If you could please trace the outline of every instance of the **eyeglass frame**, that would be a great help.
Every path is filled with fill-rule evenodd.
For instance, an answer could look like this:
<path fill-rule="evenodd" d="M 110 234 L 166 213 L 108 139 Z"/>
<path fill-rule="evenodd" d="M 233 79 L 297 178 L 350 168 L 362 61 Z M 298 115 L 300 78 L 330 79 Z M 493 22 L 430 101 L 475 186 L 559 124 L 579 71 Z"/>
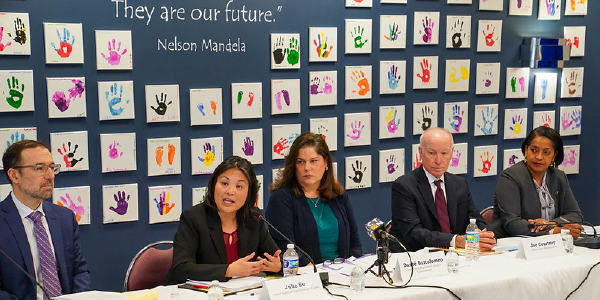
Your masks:
<path fill-rule="evenodd" d="M 338 271 L 344 268 L 344 266 L 340 266 L 339 268 L 333 267 L 332 266 L 332 265 L 339 264 L 346 264 L 344 263 L 354 264 L 349 260 L 347 260 L 343 258 L 339 257 L 332 260 L 327 260 L 322 263 L 323 267 L 326 268 L 334 270 L 338 270 Z"/>
<path fill-rule="evenodd" d="M 14 166 L 10 168 L 17 169 L 25 168 L 29 167 L 34 168 L 34 172 L 38 175 L 41 176 L 45 176 L 47 173 L 50 168 L 51 170 L 51 165 L 47 165 L 43 163 L 39 163 L 32 165 Z M 55 175 L 60 174 L 61 164 L 54 164 L 53 163 L 54 167 L 52 167 L 53 173 Z M 46 168 L 46 170 L 41 174 L 38 173 L 37 169 L 40 165 Z"/>

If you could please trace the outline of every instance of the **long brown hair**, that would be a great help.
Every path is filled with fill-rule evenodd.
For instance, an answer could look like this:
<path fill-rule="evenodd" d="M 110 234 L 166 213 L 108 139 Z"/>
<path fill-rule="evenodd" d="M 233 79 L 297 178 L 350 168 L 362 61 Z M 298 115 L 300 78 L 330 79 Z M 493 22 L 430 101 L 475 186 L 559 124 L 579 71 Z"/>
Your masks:
<path fill-rule="evenodd" d="M 298 196 L 302 194 L 302 189 L 296 177 L 296 163 L 300 149 L 307 147 L 311 147 L 315 149 L 318 154 L 324 158 L 327 164 L 327 168 L 321 180 L 318 190 L 320 196 L 324 201 L 328 201 L 342 195 L 345 191 L 335 176 L 333 169 L 332 157 L 328 147 L 321 135 L 307 132 L 295 139 L 290 149 L 289 153 L 285 158 L 285 166 L 279 177 L 268 187 L 271 192 L 285 186 L 289 186 L 294 194 Z"/>

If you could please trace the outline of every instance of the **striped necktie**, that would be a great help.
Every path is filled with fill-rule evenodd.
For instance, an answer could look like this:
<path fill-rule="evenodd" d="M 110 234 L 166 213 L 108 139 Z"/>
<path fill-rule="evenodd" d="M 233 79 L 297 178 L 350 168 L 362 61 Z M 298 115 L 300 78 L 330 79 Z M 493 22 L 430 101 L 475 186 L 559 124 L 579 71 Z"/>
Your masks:
<path fill-rule="evenodd" d="M 38 211 L 34 211 L 26 217 L 33 221 L 34 225 L 34 234 L 38 248 L 38 252 L 42 273 L 42 284 L 47 293 L 52 297 L 54 297 L 62 295 L 61 291 L 61 287 L 57 272 L 57 268 L 55 258 L 50 243 L 49 238 L 42 221 L 42 214 Z M 48 299 L 46 295 L 43 299 Z"/>
<path fill-rule="evenodd" d="M 437 188 L 435 194 L 435 201 L 438 218 L 443 233 L 451 233 L 450 223 L 449 222 L 449 218 L 446 201 L 443 191 L 441 187 L 442 180 L 433 181 Z"/>

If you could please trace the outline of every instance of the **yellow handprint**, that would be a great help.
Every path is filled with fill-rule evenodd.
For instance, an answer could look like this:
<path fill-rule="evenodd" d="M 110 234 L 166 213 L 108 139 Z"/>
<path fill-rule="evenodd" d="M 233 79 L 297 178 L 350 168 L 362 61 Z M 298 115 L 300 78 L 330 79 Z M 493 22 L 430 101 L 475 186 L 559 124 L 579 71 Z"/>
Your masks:
<path fill-rule="evenodd" d="M 469 72 L 467 68 L 463 66 L 462 65 L 460 69 L 461 73 L 461 77 L 460 79 L 464 80 L 468 80 L 469 76 Z"/>
<path fill-rule="evenodd" d="M 449 79 L 451 83 L 455 83 L 459 81 L 459 79 L 456 79 L 456 76 L 457 70 L 453 67 L 450 69 L 454 72 L 449 75 Z"/>

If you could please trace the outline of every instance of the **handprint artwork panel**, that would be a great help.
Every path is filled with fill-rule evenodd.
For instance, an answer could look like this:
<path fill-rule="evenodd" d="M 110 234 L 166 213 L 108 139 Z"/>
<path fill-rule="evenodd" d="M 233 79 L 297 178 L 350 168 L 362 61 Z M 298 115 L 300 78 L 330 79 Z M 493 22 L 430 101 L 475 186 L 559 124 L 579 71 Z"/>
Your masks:
<path fill-rule="evenodd" d="M 345 54 L 367 54 L 372 52 L 372 34 L 373 28 L 371 19 L 345 19 L 345 34 L 344 39 L 345 43 Z"/>
<path fill-rule="evenodd" d="M 372 95 L 372 87 L 373 83 L 372 76 L 372 65 L 367 65 L 363 66 L 345 66 L 345 100 L 366 99 L 371 99 Z"/>
<path fill-rule="evenodd" d="M 271 69 L 300 69 L 300 34 L 296 33 L 294 34 L 274 33 L 270 34 L 271 45 L 270 50 L 271 48 Z"/>
<path fill-rule="evenodd" d="M 527 122 L 528 119 L 527 114 L 527 108 L 522 108 L 520 109 L 505 109 L 504 114 L 505 115 L 504 122 L 504 139 L 521 139 L 525 138 L 528 131 Z"/>
<path fill-rule="evenodd" d="M 500 86 L 500 63 L 477 63 L 476 88 L 476 94 L 498 94 Z"/>
<path fill-rule="evenodd" d="M 136 133 L 119 133 L 117 134 L 101 134 L 100 137 L 101 147 L 100 151 L 102 162 L 102 173 L 125 171 L 132 171 L 137 170 L 136 145 Z"/>
<path fill-rule="evenodd" d="M 371 112 L 366 112 L 364 113 L 356 113 L 344 114 L 344 147 L 367 145 L 371 144 Z"/>
<path fill-rule="evenodd" d="M 580 145 L 564 145 L 564 159 L 561 165 L 558 166 L 559 169 L 563 171 L 567 174 L 579 174 L 580 158 Z"/>
<path fill-rule="evenodd" d="M 438 12 L 414 12 L 414 18 L 413 45 L 437 45 L 439 42 L 439 33 L 440 23 L 439 19 L 440 13 Z"/>
<path fill-rule="evenodd" d="M 454 148 L 452 152 L 452 157 L 448 168 L 448 172 L 455 174 L 467 174 L 468 158 L 468 143 L 458 143 L 454 144 Z"/>
<path fill-rule="evenodd" d="M 34 127 L 22 127 L 20 128 L 0 128 L 0 153 L 4 153 L 5 149 L 15 142 L 27 139 L 33 140 L 37 140 L 37 129 Z M 0 170 L 3 169 L 3 164 L 0 159 Z"/>
<path fill-rule="evenodd" d="M 44 43 L 46 62 L 48 64 L 80 64 L 84 63 L 83 40 L 83 31 L 81 23 L 44 23 Z"/>
<path fill-rule="evenodd" d="M 239 156 L 247 159 L 253 164 L 262 164 L 263 162 L 264 145 L 263 142 L 263 128 L 258 129 L 240 130 L 232 130 L 232 139 L 233 155 Z"/>
<path fill-rule="evenodd" d="M 176 84 L 172 85 L 145 85 L 146 119 L 146 123 L 165 122 L 180 122 L 180 100 L 179 85 Z"/>
<path fill-rule="evenodd" d="M 379 150 L 379 183 L 392 182 L 404 174 L 405 166 L 405 149 L 399 149 Z"/>
<path fill-rule="evenodd" d="M 583 96 L 584 71 L 584 67 L 580 67 L 576 68 L 563 68 L 561 74 L 561 98 L 579 98 Z"/>
<path fill-rule="evenodd" d="M 564 26 L 564 32 L 563 36 L 567 41 L 567 45 L 571 47 L 570 57 L 582 57 L 585 55 L 586 33 L 586 26 Z M 577 0 L 572 0 L 571 3 L 575 2 Z M 580 0 L 585 1 L 587 0 Z"/>
<path fill-rule="evenodd" d="M 47 78 L 48 112 L 49 118 L 62 118 L 85 117 L 87 116 L 86 109 L 86 92 L 85 77 L 78 77 L 76 78 Z"/>
<path fill-rule="evenodd" d="M 205 200 L 206 195 L 207 187 L 194 187 L 196 188 L 192 188 L 192 206 L 199 204 L 204 202 Z"/>
<path fill-rule="evenodd" d="M 556 113 L 553 109 L 552 111 L 535 111 L 533 114 L 533 124 L 532 128 L 536 128 L 540 126 L 545 126 L 554 129 L 556 129 L 555 124 L 555 117 Z"/>
<path fill-rule="evenodd" d="M 283 159 L 288 155 L 291 146 L 293 142 L 302 132 L 301 128 L 301 124 L 290 124 L 286 125 L 272 125 L 271 130 L 272 134 L 271 147 L 271 154 L 272 160 Z"/>
<path fill-rule="evenodd" d="M 97 30 L 95 31 L 96 47 L 96 62 L 98 70 L 129 70 L 133 69 L 133 63 L 131 31 L 125 30 L 119 31 Z"/>
<path fill-rule="evenodd" d="M 436 89 L 438 86 L 438 56 L 433 56 L 419 57 L 415 56 L 413 59 L 413 89 Z"/>
<path fill-rule="evenodd" d="M 309 106 L 317 106 L 336 105 L 337 103 L 338 82 L 337 71 L 316 71 L 312 72 L 309 72 Z"/>
<path fill-rule="evenodd" d="M 127 119 L 134 119 L 135 115 L 134 102 L 134 86 L 133 81 L 105 81 L 103 82 L 98 82 L 98 95 L 99 121 Z"/>
<path fill-rule="evenodd" d="M 257 82 L 253 83 L 231 83 L 231 97 L 232 119 L 262 118 L 262 82 Z"/>
<path fill-rule="evenodd" d="M 8 13 L 0 12 L 0 55 L 31 55 L 31 40 L 29 18 L 29 13 Z"/>
<path fill-rule="evenodd" d="M 168 186 L 158 186 L 148 187 L 149 203 L 149 224 L 152 224 L 168 222 L 174 222 L 179 221 L 179 217 L 182 211 L 182 189 L 181 185 L 170 185 Z"/>
<path fill-rule="evenodd" d="M 169 137 L 167 138 L 147 139 L 147 158 L 148 176 L 154 176 L 176 174 L 181 174 L 181 144 L 180 137 Z"/>
<path fill-rule="evenodd" d="M 398 138 L 405 136 L 405 124 L 406 120 L 405 113 L 405 105 L 399 105 L 395 106 L 379 106 L 379 139 Z"/>
<path fill-rule="evenodd" d="M 558 0 L 539 0 L 538 13 L 538 20 L 560 20 L 561 16 L 561 10 L 563 9 L 562 5 L 562 1 Z"/>
<path fill-rule="evenodd" d="M 345 7 L 363 7 L 368 8 L 372 7 L 373 3 L 373 0 L 345 0 Z"/>
<path fill-rule="evenodd" d="M 533 0 L 509 0 L 509 15 L 518 16 L 531 16 L 533 13 Z"/>
<path fill-rule="evenodd" d="M 222 88 L 210 88 L 206 89 L 190 89 L 190 126 L 201 125 L 218 125 L 223 124 L 223 93 Z"/>
<path fill-rule="evenodd" d="M 444 114 L 443 121 L 445 129 L 452 133 L 467 133 L 469 128 L 468 115 L 469 117 L 468 106 L 469 108 L 468 102 L 464 102 L 444 103 Z"/>
<path fill-rule="evenodd" d="M 503 169 L 506 169 L 510 167 L 523 160 L 524 156 L 521 149 L 504 149 L 503 156 Z"/>
<path fill-rule="evenodd" d="M 557 84 L 557 73 L 539 73 L 535 75 L 534 84 L 534 104 L 550 104 L 556 102 Z"/>
<path fill-rule="evenodd" d="M 89 156 L 87 131 L 79 131 L 77 132 L 70 132 L 50 133 L 50 141 L 51 151 L 54 161 L 61 164 L 61 172 L 76 171 L 85 171 L 89 170 Z"/>
<path fill-rule="evenodd" d="M 502 32 L 502 20 L 479 20 L 478 24 L 477 39 L 477 52 L 501 52 Z"/>
<path fill-rule="evenodd" d="M 379 76 L 380 84 L 380 94 L 402 94 L 406 92 L 406 61 L 402 60 L 403 61 L 381 61 L 380 64 Z"/>
<path fill-rule="evenodd" d="M 479 10 L 482 11 L 503 11 L 503 4 L 504 0 L 479 0 Z"/>
<path fill-rule="evenodd" d="M 0 70 L 0 112 L 30 111 L 34 111 L 34 101 L 33 70 Z"/>
<path fill-rule="evenodd" d="M 138 198 L 138 185 L 136 184 L 128 184 L 106 185 L 102 185 L 103 211 L 103 224 L 122 222 L 138 221 L 138 207 L 139 203 Z"/>
<path fill-rule="evenodd" d="M 529 66 L 524 68 L 506 68 L 506 99 L 515 98 L 528 98 L 530 71 Z"/>
<path fill-rule="evenodd" d="M 426 130 L 430 128 L 438 127 L 438 102 L 427 102 L 425 103 L 413 103 L 413 135 L 417 135 L 422 134 Z"/>
<path fill-rule="evenodd" d="M 470 72 L 470 59 L 464 60 L 446 60 L 445 85 L 445 92 L 465 92 L 469 90 Z"/>
<path fill-rule="evenodd" d="M 582 106 L 564 106 L 560 108 L 560 129 L 559 131 L 561 136 L 581 135 L 582 115 Z"/>
<path fill-rule="evenodd" d="M 447 16 L 446 31 L 446 48 L 470 48 L 471 44 L 471 16 Z"/>
<path fill-rule="evenodd" d="M 337 34 L 337 27 L 309 27 L 309 39 L 308 43 L 309 55 L 309 62 L 333 62 L 337 61 L 337 53 L 340 46 L 338 43 Z"/>
<path fill-rule="evenodd" d="M 345 190 L 353 189 L 370 188 L 372 185 L 372 166 L 371 155 L 366 155 L 362 156 L 345 157 Z"/>
<path fill-rule="evenodd" d="M 289 114 L 300 113 L 300 103 L 301 99 L 300 90 L 300 79 L 278 79 L 280 80 L 273 79 L 271 82 L 271 115 L 282 114 Z"/>
<path fill-rule="evenodd" d="M 484 146 L 474 147 L 474 155 L 473 159 L 474 165 L 474 170 L 473 177 L 493 176 L 497 175 L 497 167 L 498 163 L 497 154 L 497 145 L 490 145 L 488 146 Z"/>
<path fill-rule="evenodd" d="M 217 166 L 223 161 L 223 137 L 214 137 L 208 138 L 191 139 L 191 171 L 192 175 L 205 174 L 212 174 Z"/>
<path fill-rule="evenodd" d="M 330 151 L 337 151 L 338 145 L 337 137 L 338 135 L 338 128 L 337 117 L 332 117 L 330 118 L 314 118 L 309 120 L 309 131 L 316 134 L 320 135 L 324 139 L 327 144 Z"/>
<path fill-rule="evenodd" d="M 380 18 L 380 32 L 379 30 L 380 49 L 406 49 L 407 24 L 407 15 L 381 15 Z"/>
<path fill-rule="evenodd" d="M 90 186 L 80 186 L 78 187 L 68 187 L 54 188 L 52 198 L 53 203 L 70 209 L 75 215 L 76 220 L 79 225 L 89 225 L 91 220 L 90 205 Z"/>

